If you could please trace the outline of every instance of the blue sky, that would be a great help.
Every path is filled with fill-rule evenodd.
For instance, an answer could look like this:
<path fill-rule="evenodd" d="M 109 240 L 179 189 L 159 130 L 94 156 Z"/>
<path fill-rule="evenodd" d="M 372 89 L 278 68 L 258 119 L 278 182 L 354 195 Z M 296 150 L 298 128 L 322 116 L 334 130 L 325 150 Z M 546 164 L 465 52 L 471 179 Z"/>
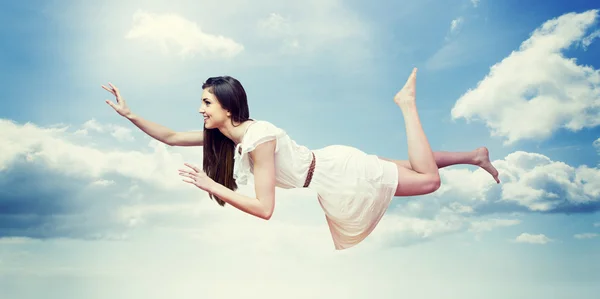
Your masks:
<path fill-rule="evenodd" d="M 600 279 L 600 168 L 600 13 L 591 1 L 382 1 L 375 4 L 361 1 L 314 0 L 298 3 L 269 0 L 247 1 L 110 1 L 92 4 L 85 1 L 36 1 L 3 3 L 0 12 L 0 79 L 2 90 L 0 117 L 0 278 L 0 290 L 10 298 L 162 298 L 168 297 L 249 298 L 305 298 L 317 292 L 325 297 L 514 298 L 594 298 Z M 103 103 L 110 95 L 99 86 L 114 82 L 135 113 L 176 130 L 201 129 L 199 113 L 201 83 L 209 76 L 229 74 L 241 80 L 249 96 L 251 117 L 269 121 L 284 129 L 298 142 L 314 149 L 333 144 L 345 144 L 388 158 L 407 159 L 407 150 L 402 115 L 391 100 L 414 66 L 418 67 L 417 98 L 423 125 L 434 150 L 467 151 L 486 145 L 504 183 L 496 186 L 488 175 L 468 165 L 442 169 L 442 188 L 432 195 L 396 199 L 375 232 L 357 248 L 334 253 L 325 220 L 314 193 L 308 190 L 277 190 L 277 208 L 271 221 L 257 220 L 234 209 L 217 207 L 204 193 L 181 182 L 176 171 L 184 162 L 201 163 L 201 148 L 170 148 L 153 141 Z M 239 191 L 252 195 L 252 189 L 246 186 Z"/>

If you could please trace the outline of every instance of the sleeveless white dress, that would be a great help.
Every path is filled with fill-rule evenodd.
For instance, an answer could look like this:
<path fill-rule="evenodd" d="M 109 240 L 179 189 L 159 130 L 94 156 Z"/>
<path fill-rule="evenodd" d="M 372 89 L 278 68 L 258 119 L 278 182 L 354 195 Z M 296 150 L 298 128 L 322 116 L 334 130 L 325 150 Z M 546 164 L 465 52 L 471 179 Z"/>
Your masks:
<path fill-rule="evenodd" d="M 340 145 L 334 145 L 311 151 L 307 147 L 299 145 L 287 135 L 285 131 L 266 121 L 258 120 L 248 126 L 241 142 L 235 148 L 234 178 L 239 185 L 247 185 L 247 178 L 253 171 L 253 164 L 249 155 L 259 144 L 276 139 L 276 186 L 284 189 L 303 188 L 312 159 L 312 153 L 315 153 L 316 165 L 309 188 L 316 191 L 319 202 L 325 214 L 335 248 L 339 250 L 349 248 L 361 242 L 373 231 L 386 211 L 396 191 L 398 178 L 397 166 L 392 162 L 379 159 L 376 155 L 370 155 L 352 147 Z"/>

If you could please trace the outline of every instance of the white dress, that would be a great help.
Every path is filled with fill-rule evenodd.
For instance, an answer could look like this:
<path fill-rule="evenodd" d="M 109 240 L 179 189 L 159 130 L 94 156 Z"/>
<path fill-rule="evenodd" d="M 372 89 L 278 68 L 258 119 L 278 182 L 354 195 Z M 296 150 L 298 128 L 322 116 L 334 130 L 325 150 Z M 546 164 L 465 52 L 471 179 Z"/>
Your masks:
<path fill-rule="evenodd" d="M 248 126 L 242 140 L 236 147 L 235 154 L 234 177 L 239 185 L 247 184 L 247 178 L 253 171 L 253 164 L 249 155 L 260 143 L 276 139 L 276 186 L 287 189 L 296 188 L 303 188 L 312 159 L 312 153 L 315 153 L 316 165 L 309 188 L 316 191 L 319 202 L 325 214 L 335 248 L 339 250 L 349 248 L 361 242 L 373 231 L 386 211 L 397 187 L 398 175 L 397 167 L 394 163 L 380 159 L 375 155 L 370 155 L 352 147 L 340 145 L 334 145 L 311 151 L 307 147 L 299 145 L 287 135 L 285 131 L 268 122 L 259 120 Z"/>

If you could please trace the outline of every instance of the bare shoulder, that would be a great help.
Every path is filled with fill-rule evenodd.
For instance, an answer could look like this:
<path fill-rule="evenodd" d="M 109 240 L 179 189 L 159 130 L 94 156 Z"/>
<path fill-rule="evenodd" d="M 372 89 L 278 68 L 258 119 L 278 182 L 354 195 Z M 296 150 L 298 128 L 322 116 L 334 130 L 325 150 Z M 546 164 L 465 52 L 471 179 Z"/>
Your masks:
<path fill-rule="evenodd" d="M 204 140 L 204 131 L 189 131 L 185 132 L 177 132 L 170 136 L 167 143 L 172 146 L 203 146 Z"/>

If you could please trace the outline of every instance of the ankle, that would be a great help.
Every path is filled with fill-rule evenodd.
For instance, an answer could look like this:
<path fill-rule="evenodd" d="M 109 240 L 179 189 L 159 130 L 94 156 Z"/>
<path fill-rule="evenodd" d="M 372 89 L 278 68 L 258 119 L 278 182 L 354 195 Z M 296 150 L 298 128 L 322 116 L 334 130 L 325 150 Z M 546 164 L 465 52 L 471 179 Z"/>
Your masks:
<path fill-rule="evenodd" d="M 487 152 L 485 147 L 480 147 L 472 151 L 472 159 L 473 165 L 480 165 L 480 164 L 485 162 L 487 158 Z"/>
<path fill-rule="evenodd" d="M 404 103 L 401 105 L 399 105 L 400 108 L 403 114 L 406 113 L 413 113 L 417 112 L 417 110 L 416 103 L 412 102 L 413 103 Z"/>

